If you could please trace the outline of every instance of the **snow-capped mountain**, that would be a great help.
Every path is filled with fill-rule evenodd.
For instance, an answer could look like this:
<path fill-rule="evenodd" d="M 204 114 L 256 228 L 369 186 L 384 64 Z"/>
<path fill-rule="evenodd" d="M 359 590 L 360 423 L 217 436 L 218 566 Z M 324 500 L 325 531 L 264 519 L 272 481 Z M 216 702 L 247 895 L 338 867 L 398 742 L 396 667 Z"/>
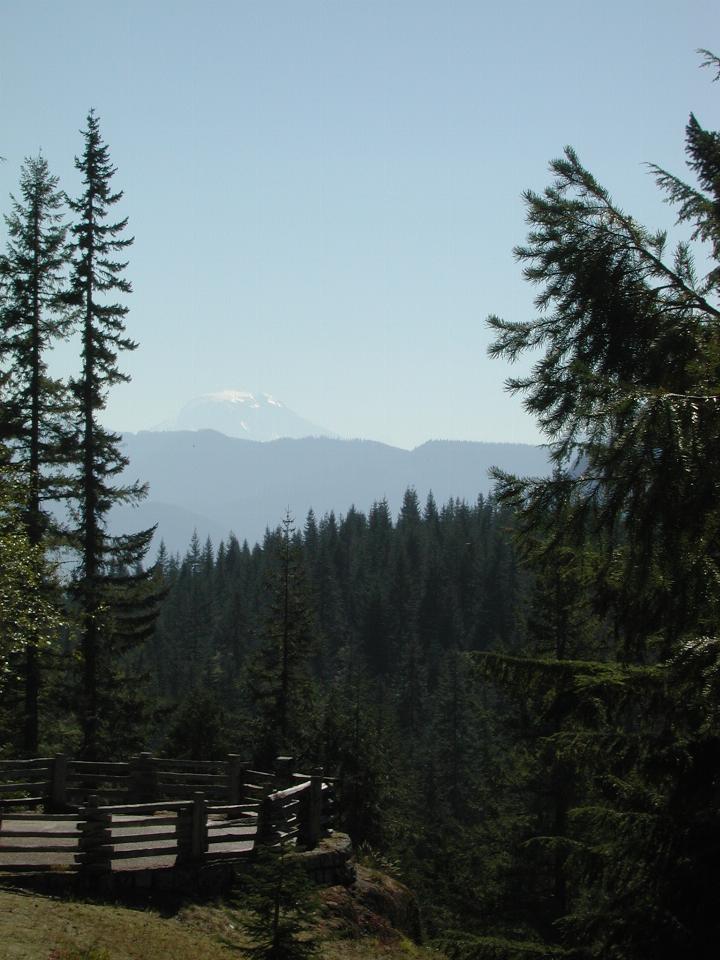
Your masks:
<path fill-rule="evenodd" d="M 301 417 L 270 395 L 233 389 L 226 389 L 197 397 L 186 404 L 174 420 L 162 424 L 158 429 L 167 430 L 194 430 L 211 429 L 232 437 L 260 441 L 268 441 L 284 438 L 299 438 L 311 436 L 334 436 L 331 432 Z"/>

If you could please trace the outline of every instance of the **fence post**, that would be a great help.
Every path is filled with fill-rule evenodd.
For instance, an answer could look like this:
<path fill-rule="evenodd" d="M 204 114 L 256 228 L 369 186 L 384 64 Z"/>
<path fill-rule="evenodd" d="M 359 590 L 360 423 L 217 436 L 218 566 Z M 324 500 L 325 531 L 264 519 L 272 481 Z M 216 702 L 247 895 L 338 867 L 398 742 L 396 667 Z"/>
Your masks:
<path fill-rule="evenodd" d="M 273 803 L 268 795 L 259 802 L 256 836 L 256 846 L 270 843 L 274 837 L 275 829 L 273 811 Z"/>
<path fill-rule="evenodd" d="M 193 816 L 193 804 L 191 800 L 187 805 L 179 809 L 177 813 L 176 832 L 177 854 L 177 863 L 185 863 L 192 860 Z"/>
<path fill-rule="evenodd" d="M 76 856 L 82 875 L 96 877 L 109 874 L 111 870 L 111 815 L 103 810 L 98 809 L 98 798 L 96 794 L 88 797 L 87 804 L 81 808 L 79 813 L 80 819 L 77 828 L 80 832 L 78 844 L 80 852 Z"/>
<path fill-rule="evenodd" d="M 308 789 L 304 791 L 301 809 L 300 826 L 298 841 L 308 849 L 315 847 L 320 839 L 322 831 L 322 797 L 323 767 L 313 768 Z"/>
<path fill-rule="evenodd" d="M 208 849 L 207 806 L 204 792 L 195 792 L 191 801 L 178 811 L 176 831 L 176 835 L 178 850 L 177 859 L 181 864 L 201 860 Z"/>
<path fill-rule="evenodd" d="M 132 757 L 129 762 L 129 783 L 128 798 L 130 803 L 150 803 L 159 800 L 159 781 L 156 763 L 150 752 L 143 752 L 138 756 Z"/>
<path fill-rule="evenodd" d="M 56 755 L 52 762 L 51 769 L 51 777 L 48 808 L 53 811 L 60 811 L 67 808 L 67 757 L 63 755 Z"/>
<path fill-rule="evenodd" d="M 276 758 L 274 765 L 275 781 L 275 790 L 281 790 L 293 785 L 292 769 L 294 761 L 294 757 L 285 756 L 281 756 Z"/>
<path fill-rule="evenodd" d="M 331 781 L 322 793 L 321 804 L 321 821 L 323 831 L 329 834 L 333 834 L 333 828 L 338 826 L 338 802 L 336 788 Z M 335 783 L 339 782 L 336 779 Z"/>
<path fill-rule="evenodd" d="M 227 763 L 227 800 L 230 805 L 239 805 L 242 800 L 242 783 L 244 779 L 244 771 L 247 766 L 237 754 L 228 754 Z"/>
<path fill-rule="evenodd" d="M 208 849 L 207 805 L 204 793 L 200 792 L 195 792 L 193 796 L 192 819 L 192 838 L 191 853 L 193 859 L 201 859 Z"/>

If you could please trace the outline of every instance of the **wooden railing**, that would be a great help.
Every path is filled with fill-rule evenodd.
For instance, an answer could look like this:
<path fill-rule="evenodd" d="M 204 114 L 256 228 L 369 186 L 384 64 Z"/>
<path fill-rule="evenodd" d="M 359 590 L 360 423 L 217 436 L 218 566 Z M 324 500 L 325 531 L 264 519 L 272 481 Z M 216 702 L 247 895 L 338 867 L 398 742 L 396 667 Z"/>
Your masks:
<path fill-rule="evenodd" d="M 94 798 L 80 811 L 78 847 L 75 860 L 83 874 L 93 875 L 109 873 L 114 862 L 127 859 L 137 860 L 170 856 L 175 858 L 178 864 L 202 859 L 207 849 L 207 807 L 203 797 L 192 800 L 111 806 L 100 806 Z"/>
<path fill-rule="evenodd" d="M 291 773 L 292 758 L 278 758 L 275 773 L 251 770 L 233 754 L 224 761 L 205 762 L 166 760 L 143 754 L 125 763 L 91 763 L 63 758 L 0 762 L 0 860 L 26 860 L 26 866 L 50 866 L 60 861 L 75 862 L 81 873 L 89 877 L 110 872 L 118 861 L 133 861 L 127 867 L 150 865 L 179 865 L 247 858 L 257 844 L 291 843 L 311 849 L 329 829 L 333 820 L 332 782 L 318 767 L 308 775 Z M 0 863 L 0 869 L 23 868 L 23 863 Z M 43 806 L 44 813 L 30 812 L 29 808 Z"/>
<path fill-rule="evenodd" d="M 268 795 L 261 804 L 258 834 L 262 841 L 272 843 L 296 842 L 306 847 L 314 847 L 330 823 L 331 783 L 324 781 L 322 768 L 315 768 L 310 776 L 299 774 L 292 775 L 301 782 Z"/>
<path fill-rule="evenodd" d="M 23 856 L 34 858 L 41 855 L 43 861 L 52 865 L 63 862 L 61 857 L 70 858 L 78 851 L 78 827 L 76 814 L 41 814 L 24 811 L 7 813 L 0 810 L 0 850 L 16 859 Z M 27 861 L 20 864 L 21 867 L 38 865 Z M 14 864 L 3 865 L 2 870 L 12 869 Z"/>
<path fill-rule="evenodd" d="M 239 803 L 245 798 L 244 784 L 247 765 L 236 754 L 219 761 L 185 761 L 152 757 L 151 753 L 143 753 L 124 762 L 92 762 L 69 759 L 63 756 L 41 759 L 0 761 L 0 810 L 22 805 L 42 805 L 46 812 L 62 812 L 80 808 L 89 796 L 97 796 L 107 804 L 145 803 L 186 798 L 199 790 L 216 802 Z M 261 774 L 268 777 L 274 782 L 275 774 Z M 253 790 L 261 800 L 262 791 Z"/>
<path fill-rule="evenodd" d="M 52 795 L 52 787 L 55 760 L 51 758 L 36 758 L 38 759 L 0 761 L 0 808 L 13 805 L 20 797 L 25 805 L 46 804 Z M 15 794 L 14 797 L 7 794 Z"/>

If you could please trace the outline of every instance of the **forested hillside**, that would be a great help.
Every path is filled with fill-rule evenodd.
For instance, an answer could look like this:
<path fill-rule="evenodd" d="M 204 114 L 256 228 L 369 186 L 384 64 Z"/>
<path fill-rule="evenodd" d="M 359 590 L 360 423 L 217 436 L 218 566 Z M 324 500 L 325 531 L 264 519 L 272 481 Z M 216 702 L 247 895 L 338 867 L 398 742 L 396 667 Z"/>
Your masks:
<path fill-rule="evenodd" d="M 654 166 L 660 197 L 673 206 L 679 243 L 646 228 L 621 208 L 570 148 L 551 164 L 552 184 L 542 193 L 527 192 L 528 239 L 515 252 L 537 294 L 538 317 L 518 322 L 491 316 L 492 355 L 511 361 L 530 356 L 532 366 L 508 384 L 536 417 L 550 443 L 553 475 L 525 478 L 497 471 L 492 496 L 438 503 L 407 488 L 398 516 L 379 498 L 366 514 L 347 505 L 343 514 L 285 516 L 258 546 L 227 536 L 216 544 L 194 538 L 180 557 L 162 547 L 154 563 L 145 556 L 154 530 L 109 535 L 109 509 L 143 498 L 141 484 L 123 485 L 121 440 L 100 422 L 108 389 L 125 379 L 117 355 L 137 345 L 125 336 L 125 221 L 108 217 L 123 195 L 109 186 L 115 172 L 91 111 L 76 164 L 82 180 L 69 233 L 58 214 L 63 198 L 42 157 L 27 163 L 8 225 L 9 249 L 2 261 L 0 567 L 0 749 L 4 755 L 64 752 L 111 759 L 145 747 L 179 758 L 209 758 L 235 751 L 263 768 L 281 753 L 295 756 L 298 767 L 319 763 L 340 778 L 341 823 L 367 857 L 399 873 L 419 894 L 427 932 L 453 960 L 542 957 L 653 959 L 715 956 L 720 938 L 716 872 L 720 848 L 720 647 L 717 634 L 720 573 L 720 397 L 717 384 L 720 353 L 720 136 L 691 116 L 685 133 L 691 184 Z M 46 353 L 71 327 L 80 335 L 79 373 L 67 384 L 49 377 Z M 68 507 L 65 524 L 46 509 L 51 501 Z M 720 59 L 704 53 L 704 63 L 720 78 Z"/>
<path fill-rule="evenodd" d="M 153 699 L 176 707 L 168 716 L 169 734 L 159 745 L 171 755 L 206 758 L 239 751 L 266 767 L 278 753 L 289 752 L 306 765 L 318 762 L 342 777 L 343 823 L 355 838 L 402 862 L 403 876 L 432 886 L 428 917 L 462 909 L 456 899 L 480 861 L 467 843 L 468 831 L 480 830 L 481 809 L 491 800 L 486 775 L 501 752 L 491 706 L 496 696 L 473 680 L 471 650 L 514 650 L 522 630 L 526 584 L 509 541 L 510 513 L 481 498 L 473 505 L 453 501 L 439 509 L 431 499 L 421 508 L 413 491 L 408 491 L 396 523 L 382 501 L 366 515 L 353 510 L 343 517 L 310 515 L 297 531 L 289 518 L 253 550 L 232 538 L 217 548 L 194 541 L 182 561 L 160 556 L 169 592 L 153 640 L 147 647 L 141 664 L 151 681 Z"/>
<path fill-rule="evenodd" d="M 122 450 L 129 462 L 123 476 L 129 479 L 140 476 L 150 485 L 147 499 L 137 505 L 117 505 L 108 516 L 111 531 L 156 524 L 154 550 L 162 538 L 170 552 L 184 552 L 195 530 L 203 542 L 208 535 L 217 543 L 231 532 L 252 544 L 262 540 L 266 529 L 273 529 L 289 505 L 294 515 L 302 519 L 311 508 L 320 516 L 331 511 L 343 514 L 352 505 L 366 512 L 375 501 L 385 498 L 394 515 L 400 508 L 404 491 L 413 486 L 423 503 L 430 491 L 440 504 L 457 497 L 472 501 L 481 493 L 487 497 L 494 484 L 488 472 L 495 465 L 517 475 L 543 476 L 551 471 L 546 450 L 530 444 L 430 441 L 410 451 L 371 441 L 312 437 L 261 442 L 244 440 L 209 430 L 124 433 Z"/>

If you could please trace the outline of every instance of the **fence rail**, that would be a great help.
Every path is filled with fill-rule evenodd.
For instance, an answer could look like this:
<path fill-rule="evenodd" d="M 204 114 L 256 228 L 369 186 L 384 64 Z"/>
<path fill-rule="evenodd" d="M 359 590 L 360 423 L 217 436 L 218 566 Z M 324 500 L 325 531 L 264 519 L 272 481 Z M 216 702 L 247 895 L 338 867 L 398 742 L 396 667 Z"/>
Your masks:
<path fill-rule="evenodd" d="M 297 843 L 310 849 L 332 825 L 332 778 L 325 778 L 320 767 L 308 775 L 291 773 L 292 758 L 278 758 L 275 772 L 254 771 L 235 754 L 222 761 L 179 761 L 155 758 L 146 752 L 125 762 L 100 763 L 72 760 L 65 757 L 23 761 L 0 761 L 0 870 L 75 865 L 81 874 L 91 877 L 143 865 L 170 866 L 249 857 L 257 844 Z M 32 807 L 42 807 L 44 812 L 30 812 Z"/>

